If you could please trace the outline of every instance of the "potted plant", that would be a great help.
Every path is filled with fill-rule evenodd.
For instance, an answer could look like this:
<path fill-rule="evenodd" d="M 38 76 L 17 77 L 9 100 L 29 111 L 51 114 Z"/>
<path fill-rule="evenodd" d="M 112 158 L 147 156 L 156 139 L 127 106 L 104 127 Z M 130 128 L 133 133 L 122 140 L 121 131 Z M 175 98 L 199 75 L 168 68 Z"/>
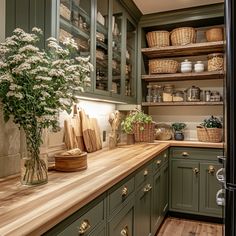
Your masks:
<path fill-rule="evenodd" d="M 171 125 L 174 132 L 174 136 L 175 140 L 180 140 L 180 141 L 184 140 L 184 135 L 183 131 L 186 127 L 186 124 L 185 123 L 177 122 L 175 123 L 174 123 Z"/>
<path fill-rule="evenodd" d="M 208 118 L 204 119 L 204 121 L 198 126 L 197 127 L 197 136 L 199 141 L 206 142 L 221 142 L 222 140 L 223 129 L 222 121 L 218 118 L 212 115 Z"/>
<path fill-rule="evenodd" d="M 134 136 L 133 126 L 134 120 L 134 113 L 132 112 L 130 112 L 121 123 L 121 127 L 124 132 L 126 133 L 127 137 L 127 144 L 130 145 L 135 143 Z"/>
<path fill-rule="evenodd" d="M 0 44 L 0 97 L 3 108 L 4 119 L 6 122 L 11 118 L 21 131 L 21 142 L 23 139 L 26 141 L 21 143 L 21 183 L 25 185 L 35 185 L 44 184 L 48 182 L 47 167 L 47 155 L 40 154 L 40 146 L 43 142 L 42 137 L 42 131 L 49 127 L 53 131 L 58 131 L 59 127 L 58 117 L 60 111 L 66 111 L 70 114 L 73 103 L 78 103 L 78 92 L 83 90 L 86 85 L 89 85 L 92 66 L 89 62 L 89 58 L 75 57 L 78 47 L 73 39 L 67 39 L 61 47 L 55 38 L 48 38 L 47 51 L 41 49 L 37 46 L 42 34 L 41 30 L 37 28 L 33 28 L 31 33 L 27 33 L 18 28 L 14 30 L 11 37 L 6 38 L 5 42 Z"/>
<path fill-rule="evenodd" d="M 152 142 L 154 139 L 154 123 L 152 122 L 152 118 L 151 116 L 146 114 L 142 111 L 137 109 L 137 110 L 130 112 L 122 122 L 122 129 L 128 134 L 133 134 L 134 136 L 135 141 L 140 142 Z"/>

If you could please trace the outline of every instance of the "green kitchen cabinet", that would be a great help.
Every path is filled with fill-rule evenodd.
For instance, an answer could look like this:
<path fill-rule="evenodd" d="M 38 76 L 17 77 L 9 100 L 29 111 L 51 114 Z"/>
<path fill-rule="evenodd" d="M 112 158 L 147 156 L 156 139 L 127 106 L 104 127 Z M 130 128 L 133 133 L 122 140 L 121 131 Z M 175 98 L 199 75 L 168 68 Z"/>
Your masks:
<path fill-rule="evenodd" d="M 171 187 L 172 185 L 171 194 L 171 205 L 173 209 L 184 211 L 194 212 L 198 212 L 198 207 L 199 173 L 199 165 L 198 161 L 178 160 L 172 160 L 171 163 Z"/>
<path fill-rule="evenodd" d="M 134 236 L 134 205 L 132 201 L 130 201 L 122 210 L 111 218 L 108 222 L 108 235 L 111 236 Z"/>
<path fill-rule="evenodd" d="M 199 212 L 206 214 L 210 216 L 217 216 L 215 217 L 222 216 L 223 211 L 222 207 L 217 205 L 216 202 L 216 192 L 222 188 L 222 184 L 218 181 L 216 179 L 216 173 L 222 166 L 223 165 L 216 163 L 218 162 L 202 162 L 204 163 L 200 163 L 200 191 L 199 208 Z"/>
<path fill-rule="evenodd" d="M 162 219 L 164 218 L 168 210 L 168 206 L 169 200 L 168 202 L 169 192 L 169 164 L 167 161 L 163 166 L 161 170 L 161 213 Z"/>
<path fill-rule="evenodd" d="M 151 220 L 152 210 L 151 206 L 152 200 L 152 180 L 150 177 L 137 191 L 135 199 L 135 236 L 146 236 L 150 235 L 151 229 Z"/>
<path fill-rule="evenodd" d="M 169 190 L 170 194 L 169 198 L 170 206 L 170 210 L 182 213 L 189 213 L 222 218 L 223 211 L 222 207 L 216 204 L 216 192 L 223 187 L 221 185 L 216 178 L 216 172 L 223 166 L 217 162 L 217 156 L 222 154 L 222 149 L 196 148 L 175 148 L 171 148 L 170 155 L 170 164 L 171 168 L 170 175 L 170 186 Z"/>

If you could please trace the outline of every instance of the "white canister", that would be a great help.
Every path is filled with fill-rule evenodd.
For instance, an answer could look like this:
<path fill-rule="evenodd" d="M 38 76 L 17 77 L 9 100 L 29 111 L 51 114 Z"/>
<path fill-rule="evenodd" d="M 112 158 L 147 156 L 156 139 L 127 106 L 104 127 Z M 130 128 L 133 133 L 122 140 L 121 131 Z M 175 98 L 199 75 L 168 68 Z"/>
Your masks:
<path fill-rule="evenodd" d="M 194 71 L 197 72 L 203 72 L 204 70 L 204 63 L 203 65 L 202 61 L 197 61 L 195 65 L 194 66 Z"/>
<path fill-rule="evenodd" d="M 183 61 L 185 62 L 181 62 L 181 72 L 183 73 L 187 73 L 192 72 L 192 62 L 191 62 L 186 59 L 186 60 Z"/>

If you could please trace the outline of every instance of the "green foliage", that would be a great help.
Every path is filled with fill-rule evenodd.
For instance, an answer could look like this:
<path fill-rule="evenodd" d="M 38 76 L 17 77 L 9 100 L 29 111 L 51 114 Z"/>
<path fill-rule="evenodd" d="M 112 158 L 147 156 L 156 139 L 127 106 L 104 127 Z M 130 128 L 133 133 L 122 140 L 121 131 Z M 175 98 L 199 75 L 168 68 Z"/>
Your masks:
<path fill-rule="evenodd" d="M 137 110 L 130 112 L 125 118 L 122 122 L 121 125 L 123 131 L 128 134 L 132 134 L 133 132 L 133 127 L 134 123 L 148 123 L 152 122 L 152 117 L 146 114 L 143 111 Z M 142 126 L 141 129 L 143 128 Z"/>
<path fill-rule="evenodd" d="M 210 118 L 204 119 L 203 123 L 201 123 L 201 127 L 202 126 L 206 128 L 222 128 L 222 121 L 216 117 L 215 118 L 212 114 L 212 116 L 208 117 Z"/>
<path fill-rule="evenodd" d="M 175 132 L 179 132 L 184 131 L 182 130 L 186 128 L 186 124 L 185 123 L 177 122 L 175 123 L 174 123 L 171 125 L 173 129 Z"/>

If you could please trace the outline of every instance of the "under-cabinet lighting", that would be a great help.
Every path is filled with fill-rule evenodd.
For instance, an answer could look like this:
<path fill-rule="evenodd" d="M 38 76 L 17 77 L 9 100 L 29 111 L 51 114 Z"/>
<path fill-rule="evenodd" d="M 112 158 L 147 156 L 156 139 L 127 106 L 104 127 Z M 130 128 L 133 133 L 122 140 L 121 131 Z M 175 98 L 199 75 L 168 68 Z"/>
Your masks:
<path fill-rule="evenodd" d="M 104 102 L 116 104 L 128 104 L 124 102 L 115 101 L 113 100 L 105 99 L 93 98 L 89 97 L 77 96 L 78 100 L 79 99 L 90 101 Z"/>

